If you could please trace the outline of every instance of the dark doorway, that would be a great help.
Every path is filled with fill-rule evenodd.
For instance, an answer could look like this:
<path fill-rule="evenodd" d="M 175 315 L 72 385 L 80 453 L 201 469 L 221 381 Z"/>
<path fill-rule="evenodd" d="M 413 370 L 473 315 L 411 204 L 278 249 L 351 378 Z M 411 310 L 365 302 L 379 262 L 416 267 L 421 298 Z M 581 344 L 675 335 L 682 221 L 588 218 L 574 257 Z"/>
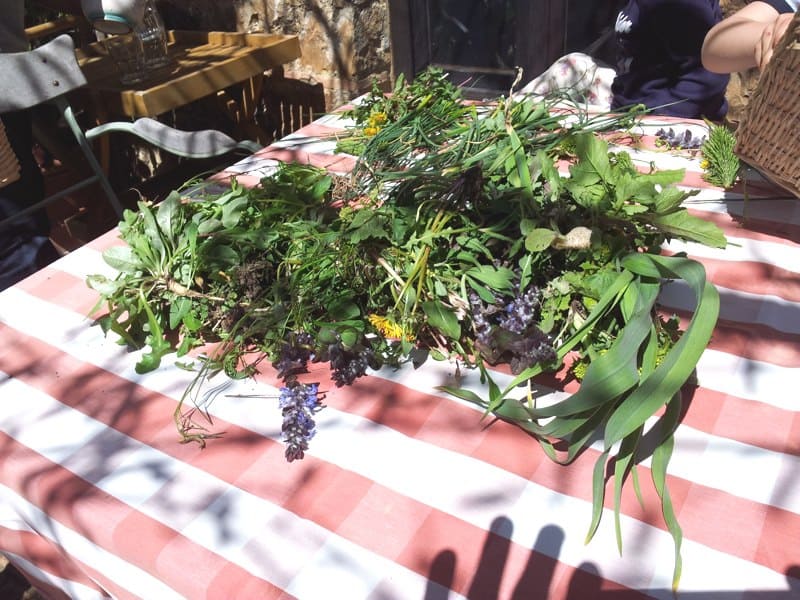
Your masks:
<path fill-rule="evenodd" d="M 517 74 L 517 66 L 522 69 L 522 82 L 528 81 L 543 71 L 562 54 L 574 51 L 588 51 L 602 60 L 613 63 L 613 44 L 609 44 L 616 14 L 622 2 L 608 1 L 603 3 L 569 0 L 389 0 L 394 71 L 410 77 L 431 65 L 440 67 L 449 74 L 454 83 L 463 87 L 467 97 L 477 98 L 493 96 L 508 92 Z"/>

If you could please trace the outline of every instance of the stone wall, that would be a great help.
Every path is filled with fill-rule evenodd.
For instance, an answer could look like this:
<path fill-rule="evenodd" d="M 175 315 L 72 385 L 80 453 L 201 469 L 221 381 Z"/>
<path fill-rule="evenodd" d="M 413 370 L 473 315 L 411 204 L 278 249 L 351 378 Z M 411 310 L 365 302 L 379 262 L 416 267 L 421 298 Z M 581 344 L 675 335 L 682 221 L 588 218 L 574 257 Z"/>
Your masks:
<path fill-rule="evenodd" d="M 326 109 L 331 109 L 368 90 L 374 77 L 384 84 L 392 79 L 388 0 L 224 0 L 156 0 L 169 28 L 283 33 L 296 34 L 301 38 L 302 58 L 286 66 L 284 76 L 314 85 L 323 90 Z M 732 75 L 728 93 L 730 106 L 729 119 L 735 125 L 758 79 L 758 71 Z M 720 0 L 726 15 L 744 5 L 747 0 Z"/>
<path fill-rule="evenodd" d="M 373 77 L 387 83 L 390 79 L 391 67 L 388 0 L 227 0 L 223 2 L 219 0 L 157 0 L 167 26 L 174 29 L 220 30 L 296 34 L 300 38 L 302 58 L 287 65 L 284 70 L 286 77 L 321 86 L 324 91 L 326 107 L 330 109 L 369 89 Z"/>

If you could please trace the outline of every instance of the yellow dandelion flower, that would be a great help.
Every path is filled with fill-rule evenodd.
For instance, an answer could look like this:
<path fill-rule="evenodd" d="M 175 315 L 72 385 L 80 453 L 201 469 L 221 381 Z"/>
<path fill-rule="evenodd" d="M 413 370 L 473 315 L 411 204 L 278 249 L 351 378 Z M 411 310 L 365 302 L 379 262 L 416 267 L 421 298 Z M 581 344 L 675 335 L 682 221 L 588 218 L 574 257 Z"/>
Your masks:
<path fill-rule="evenodd" d="M 409 341 L 413 339 L 411 335 L 405 331 L 403 327 L 387 317 L 379 315 L 373 313 L 373 314 L 368 315 L 368 320 L 373 327 L 377 330 L 380 335 L 386 339 L 405 339 Z"/>
<path fill-rule="evenodd" d="M 379 130 L 379 128 L 375 127 L 367 126 L 369 127 L 365 127 L 363 131 L 365 136 L 370 137 L 371 137 L 377 134 Z"/>
<path fill-rule="evenodd" d="M 376 125 L 380 125 L 386 123 L 388 119 L 386 114 L 382 112 L 378 112 L 371 115 L 370 121 Z"/>
<path fill-rule="evenodd" d="M 708 160 L 707 159 L 703 159 L 700 163 L 700 167 L 704 170 L 706 170 L 709 168 L 710 164 Z"/>

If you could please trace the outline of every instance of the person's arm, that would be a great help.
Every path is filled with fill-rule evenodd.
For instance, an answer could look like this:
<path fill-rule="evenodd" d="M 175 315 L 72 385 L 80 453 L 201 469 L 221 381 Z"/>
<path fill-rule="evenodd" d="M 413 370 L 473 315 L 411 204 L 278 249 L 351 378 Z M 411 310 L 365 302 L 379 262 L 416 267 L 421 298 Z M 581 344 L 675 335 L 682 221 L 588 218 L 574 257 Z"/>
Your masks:
<path fill-rule="evenodd" d="M 764 2 L 758 1 L 749 4 L 712 27 L 706 36 L 702 49 L 702 58 L 703 66 L 710 71 L 720 73 L 728 73 L 742 71 L 754 67 L 763 68 L 772 56 L 772 50 L 785 32 L 793 17 L 792 13 L 781 14 L 772 6 Z"/>

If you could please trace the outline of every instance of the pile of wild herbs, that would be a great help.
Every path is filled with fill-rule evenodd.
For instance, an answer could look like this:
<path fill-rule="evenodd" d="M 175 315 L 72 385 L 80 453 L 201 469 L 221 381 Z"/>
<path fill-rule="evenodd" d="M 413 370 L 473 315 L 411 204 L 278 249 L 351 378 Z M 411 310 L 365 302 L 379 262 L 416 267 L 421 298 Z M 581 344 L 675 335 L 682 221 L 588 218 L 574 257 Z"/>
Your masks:
<path fill-rule="evenodd" d="M 166 352 L 183 354 L 206 342 L 219 342 L 205 359 L 197 381 L 220 369 L 232 376 L 247 376 L 268 358 L 284 383 L 280 397 L 287 460 L 301 459 L 314 432 L 314 413 L 320 409 L 319 386 L 299 381 L 310 361 L 329 363 L 334 384 L 345 385 L 381 366 L 448 358 L 482 370 L 486 396 L 451 387 L 447 391 L 529 431 L 553 460 L 568 464 L 592 443 L 603 442 L 594 477 L 594 512 L 588 537 L 592 537 L 602 512 L 607 470 L 613 475 L 618 535 L 622 484 L 631 476 L 638 492 L 636 464 L 650 457 L 654 484 L 676 546 L 675 582 L 680 572 L 680 532 L 664 480 L 681 409 L 681 386 L 687 381 L 709 340 L 718 313 L 718 297 L 700 264 L 683 256 L 660 256 L 661 245 L 672 237 L 724 248 L 726 241 L 717 227 L 690 215 L 680 204 L 692 193 L 677 187 L 682 171 L 638 172 L 626 152 L 611 152 L 600 132 L 632 126 L 637 113 L 589 116 L 548 102 L 512 97 L 482 106 L 465 104 L 439 71 L 430 70 L 412 83 L 400 81 L 389 98 L 376 90 L 350 112 L 356 124 L 340 145 L 361 156 L 353 175 L 341 178 L 307 165 L 285 164 L 253 190 L 235 185 L 221 195 L 183 198 L 176 192 L 156 207 L 141 202 L 138 212 L 127 212 L 119 232 L 128 245 L 106 251 L 106 260 L 120 272 L 115 280 L 93 275 L 88 281 L 109 307 L 100 323 L 133 347 L 147 347 L 138 370 L 155 369 Z M 684 331 L 657 311 L 656 299 L 664 281 L 684 279 L 697 297 L 696 314 Z M 543 407 L 521 387 L 539 374 L 565 366 L 582 382 L 577 394 Z M 210 435 L 179 410 L 174 415 L 183 439 L 202 441 Z M 484 364 L 508 363 L 516 379 L 503 389 L 496 384 Z M 570 159 L 569 176 L 560 175 L 556 160 Z"/>

